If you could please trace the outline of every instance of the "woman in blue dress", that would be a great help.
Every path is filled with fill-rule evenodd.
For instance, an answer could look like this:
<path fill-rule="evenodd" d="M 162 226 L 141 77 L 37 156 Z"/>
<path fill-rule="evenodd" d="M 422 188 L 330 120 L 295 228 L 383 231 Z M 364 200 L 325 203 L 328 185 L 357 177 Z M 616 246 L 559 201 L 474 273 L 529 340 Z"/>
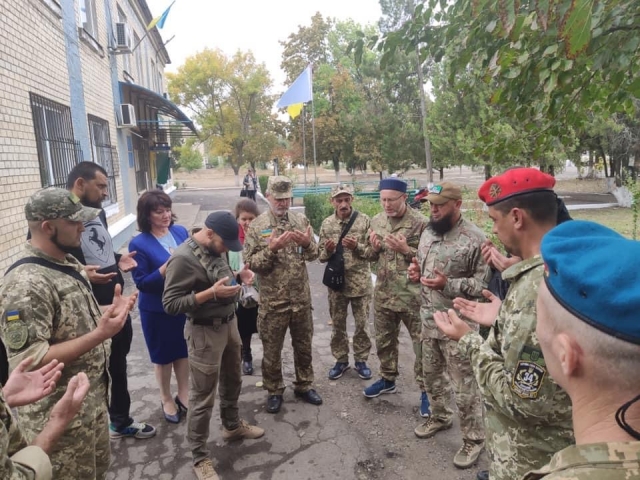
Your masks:
<path fill-rule="evenodd" d="M 186 319 L 185 315 L 171 316 L 164 311 L 162 301 L 165 274 L 167 262 L 175 248 L 187 239 L 188 233 L 184 227 L 174 224 L 175 218 L 171 210 L 172 202 L 170 197 L 161 190 L 147 191 L 140 197 L 137 207 L 137 217 L 138 227 L 141 233 L 132 239 L 128 250 L 137 252 L 136 256 L 137 266 L 132 272 L 133 278 L 139 291 L 139 307 L 142 329 L 160 391 L 162 408 L 165 419 L 171 423 L 179 423 L 181 418 L 187 411 L 189 370 L 187 356 L 187 348 L 183 332 Z M 175 375 L 178 388 L 177 396 L 173 397 L 171 391 L 171 381 L 172 371 Z"/>

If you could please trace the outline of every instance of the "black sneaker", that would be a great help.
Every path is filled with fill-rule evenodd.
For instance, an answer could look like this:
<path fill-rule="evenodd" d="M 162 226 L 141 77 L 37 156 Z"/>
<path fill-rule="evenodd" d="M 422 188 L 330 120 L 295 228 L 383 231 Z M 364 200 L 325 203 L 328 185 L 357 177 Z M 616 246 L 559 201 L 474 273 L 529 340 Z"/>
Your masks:
<path fill-rule="evenodd" d="M 268 397 L 267 404 L 267 412 L 270 413 L 274 414 L 279 412 L 281 408 L 283 401 L 283 396 L 281 395 L 271 395 Z"/>
<path fill-rule="evenodd" d="M 366 362 L 362 361 L 360 362 L 356 361 L 355 364 L 355 369 L 361 379 L 367 380 L 372 378 L 372 374 L 371 369 L 367 366 Z"/>
<path fill-rule="evenodd" d="M 306 402 L 315 405 L 320 405 L 323 403 L 322 399 L 319 395 L 313 388 L 305 392 L 300 392 L 296 391 L 294 392 L 295 396 L 301 398 Z"/>
<path fill-rule="evenodd" d="M 334 380 L 338 379 L 343 376 L 344 372 L 346 372 L 350 367 L 348 363 L 342 362 L 337 362 L 334 366 L 329 372 L 328 377 L 330 380 Z"/>

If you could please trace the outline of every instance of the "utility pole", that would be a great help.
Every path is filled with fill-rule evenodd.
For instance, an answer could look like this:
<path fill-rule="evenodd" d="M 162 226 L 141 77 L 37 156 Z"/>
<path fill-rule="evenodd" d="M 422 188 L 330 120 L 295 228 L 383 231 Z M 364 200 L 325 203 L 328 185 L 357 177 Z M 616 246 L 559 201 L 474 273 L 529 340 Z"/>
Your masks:
<path fill-rule="evenodd" d="M 420 62 L 420 58 L 418 44 L 416 43 L 415 51 L 416 50 L 417 71 L 419 84 L 419 89 L 421 104 L 421 111 L 423 135 L 424 140 L 426 163 L 426 167 L 428 178 L 428 183 L 433 184 L 433 174 L 432 161 L 430 147 L 430 141 L 427 133 L 426 118 L 427 113 L 426 110 L 426 96 L 424 90 L 424 77 L 422 69 L 422 63 Z"/>

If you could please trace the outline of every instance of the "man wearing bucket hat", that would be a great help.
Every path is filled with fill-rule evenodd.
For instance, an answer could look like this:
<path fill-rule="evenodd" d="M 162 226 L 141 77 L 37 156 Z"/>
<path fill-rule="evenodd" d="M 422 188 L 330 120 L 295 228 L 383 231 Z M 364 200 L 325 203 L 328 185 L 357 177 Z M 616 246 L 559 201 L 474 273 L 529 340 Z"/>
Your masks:
<path fill-rule="evenodd" d="M 270 207 L 253 221 L 245 238 L 244 259 L 257 274 L 261 289 L 261 303 L 257 322 L 259 334 L 263 344 L 262 372 L 264 388 L 268 392 L 267 413 L 277 413 L 281 409 L 285 387 L 282 371 L 282 350 L 287 328 L 290 332 L 294 356 L 294 366 L 295 372 L 294 395 L 313 405 L 322 405 L 322 399 L 313 387 L 314 377 L 312 358 L 313 325 L 310 288 L 306 262 L 318 259 L 318 247 L 308 220 L 304 214 L 290 211 L 292 195 L 292 182 L 287 176 L 273 176 L 268 179 L 266 197 Z"/>
<path fill-rule="evenodd" d="M 493 230 L 508 251 L 523 260 L 503 271 L 503 277 L 511 283 L 503 304 L 496 298 L 485 304 L 459 297 L 454 300 L 454 308 L 468 318 L 492 328 L 486 341 L 451 309 L 433 314 L 437 325 L 448 337 L 458 341 L 458 349 L 461 355 L 469 358 L 486 408 L 485 415 L 486 446 L 490 461 L 488 476 L 491 480 L 510 480 L 547 463 L 554 453 L 573 443 L 570 400 L 566 393 L 550 378 L 536 333 L 536 298 L 543 272 L 543 264 L 540 254 L 540 246 L 543 236 L 555 226 L 557 221 L 557 204 L 553 177 L 534 168 L 515 168 L 488 180 L 479 188 L 478 197 L 488 205 L 488 213 L 493 222 Z"/>
<path fill-rule="evenodd" d="M 377 353 L 380 363 L 380 379 L 369 386 L 362 392 L 366 398 L 397 392 L 395 381 L 398 374 L 399 340 L 400 326 L 403 322 L 411 337 L 416 355 L 414 366 L 415 379 L 421 392 L 420 415 L 428 415 L 428 398 L 423 383 L 421 345 L 420 341 L 421 323 L 419 314 L 420 304 L 420 286 L 410 281 L 407 275 L 407 270 L 416 254 L 420 238 L 427 224 L 427 219 L 418 211 L 407 207 L 407 184 L 402 180 L 395 178 L 382 179 L 379 185 L 381 203 L 384 210 L 372 219 L 367 254 L 370 259 L 377 262 L 377 278 L 374 293 L 374 319 Z"/>
<path fill-rule="evenodd" d="M 353 345 L 354 367 L 360 378 L 367 380 L 371 378 L 371 371 L 366 363 L 371 349 L 371 342 L 367 329 L 372 289 L 371 272 L 368 260 L 364 257 L 370 225 L 370 220 L 367 215 L 353 210 L 352 206 L 353 196 L 352 188 L 347 185 L 338 185 L 331 190 L 331 203 L 335 210 L 334 214 L 324 219 L 319 232 L 319 262 L 327 262 L 337 250 L 344 256 L 344 284 L 341 291 L 328 287 L 329 308 L 332 321 L 331 349 L 336 363 L 329 373 L 329 379 L 334 380 L 340 378 L 349 367 L 349 340 L 346 322 L 350 303 L 356 329 L 353 336 Z"/>
<path fill-rule="evenodd" d="M 227 251 L 239 251 L 243 248 L 238 239 L 238 224 L 233 214 L 227 211 L 216 211 L 207 216 L 204 228 L 193 230 L 190 238 L 176 249 L 167 264 L 163 297 L 164 310 L 171 315 L 186 314 L 188 319 L 185 328 L 190 372 L 189 405 L 187 416 L 187 437 L 192 453 L 194 470 L 199 480 L 218 480 L 207 444 L 209 437 L 209 430 L 216 392 L 220 394 L 220 414 L 224 440 L 255 439 L 265 434 L 263 429 L 249 424 L 239 417 L 238 404 L 242 381 L 241 364 L 241 341 L 235 314 L 235 306 L 242 284 L 252 284 L 254 273 L 246 267 L 235 273 L 228 266 Z"/>
<path fill-rule="evenodd" d="M 421 347 L 424 383 L 431 400 L 431 413 L 424 423 L 415 429 L 415 434 L 420 438 L 428 438 L 452 425 L 453 412 L 450 407 L 453 387 L 464 442 L 452 461 L 457 468 L 468 468 L 475 463 L 484 446 L 484 431 L 481 398 L 469 359 L 460 355 L 457 350 L 457 344 L 439 331 L 433 317 L 435 312 L 452 308 L 454 298 L 461 297 L 471 300 L 479 300 L 491 274 L 482 254 L 482 246 L 486 238 L 483 232 L 474 224 L 464 219 L 461 212 L 462 194 L 460 187 L 450 182 L 431 186 L 426 200 L 430 203 L 430 220 L 421 237 L 416 257 L 409 269 L 410 280 L 421 283 L 421 299 L 420 315 L 422 320 Z M 477 331 L 478 325 L 469 321 L 471 328 Z"/>
<path fill-rule="evenodd" d="M 638 367 L 640 356 L 640 323 L 637 318 L 640 307 L 640 270 L 636 267 L 640 253 L 640 242 L 627 239 L 610 229 L 592 222 L 572 221 L 561 225 L 550 231 L 542 241 L 541 251 L 545 266 L 545 274 L 539 290 L 537 304 L 537 333 L 550 376 L 564 388 L 571 398 L 573 407 L 573 427 L 576 445 L 569 446 L 555 454 L 548 465 L 526 475 L 524 479 L 620 480 L 640 477 L 640 385 L 638 381 Z"/>
<path fill-rule="evenodd" d="M 26 245 L 18 260 L 9 268 L 0 286 L 0 320 L 11 366 L 14 367 L 28 357 L 34 358 L 29 368 L 37 368 L 55 359 L 65 364 L 59 384 L 60 389 L 39 402 L 18 409 L 18 418 L 27 438 L 35 437 L 49 417 L 50 411 L 60 398 L 72 377 L 84 371 L 90 383 L 89 392 L 76 420 L 68 427 L 51 454 L 54 478 L 73 478 L 104 479 L 109 466 L 110 457 L 107 403 L 109 382 L 107 367 L 110 350 L 110 338 L 120 331 L 137 295 L 123 298 L 119 285 L 116 289 L 112 308 L 103 314 L 92 292 L 83 267 L 69 252 L 80 246 L 84 223 L 96 217 L 100 210 L 82 205 L 78 197 L 66 190 L 58 188 L 47 188 L 32 194 L 25 207 L 25 214 L 31 235 L 31 242 Z"/>

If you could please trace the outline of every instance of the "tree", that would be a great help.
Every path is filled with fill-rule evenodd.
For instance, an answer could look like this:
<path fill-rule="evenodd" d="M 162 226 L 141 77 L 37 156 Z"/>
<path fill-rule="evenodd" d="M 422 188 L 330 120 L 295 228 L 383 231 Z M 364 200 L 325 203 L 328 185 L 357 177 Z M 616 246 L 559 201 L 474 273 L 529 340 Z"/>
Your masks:
<path fill-rule="evenodd" d="M 238 51 L 232 58 L 228 58 L 219 50 L 205 49 L 186 60 L 176 73 L 167 74 L 169 81 L 168 89 L 172 100 L 194 112 L 194 118 L 201 128 L 202 136 L 209 146 L 212 154 L 225 157 L 236 175 L 236 184 L 239 184 L 239 170 L 248 161 L 253 164 L 257 158 L 246 158 L 247 151 L 269 157 L 270 153 L 263 152 L 265 145 L 267 149 L 270 144 L 265 139 L 277 123 L 270 110 L 275 99 L 266 93 L 271 86 L 271 80 L 264 64 L 257 63 L 252 53 Z"/>
<path fill-rule="evenodd" d="M 203 157 L 200 151 L 195 147 L 195 143 L 193 139 L 188 139 L 183 145 L 173 148 L 173 150 L 177 155 L 177 167 L 185 170 L 189 173 L 203 167 Z"/>

